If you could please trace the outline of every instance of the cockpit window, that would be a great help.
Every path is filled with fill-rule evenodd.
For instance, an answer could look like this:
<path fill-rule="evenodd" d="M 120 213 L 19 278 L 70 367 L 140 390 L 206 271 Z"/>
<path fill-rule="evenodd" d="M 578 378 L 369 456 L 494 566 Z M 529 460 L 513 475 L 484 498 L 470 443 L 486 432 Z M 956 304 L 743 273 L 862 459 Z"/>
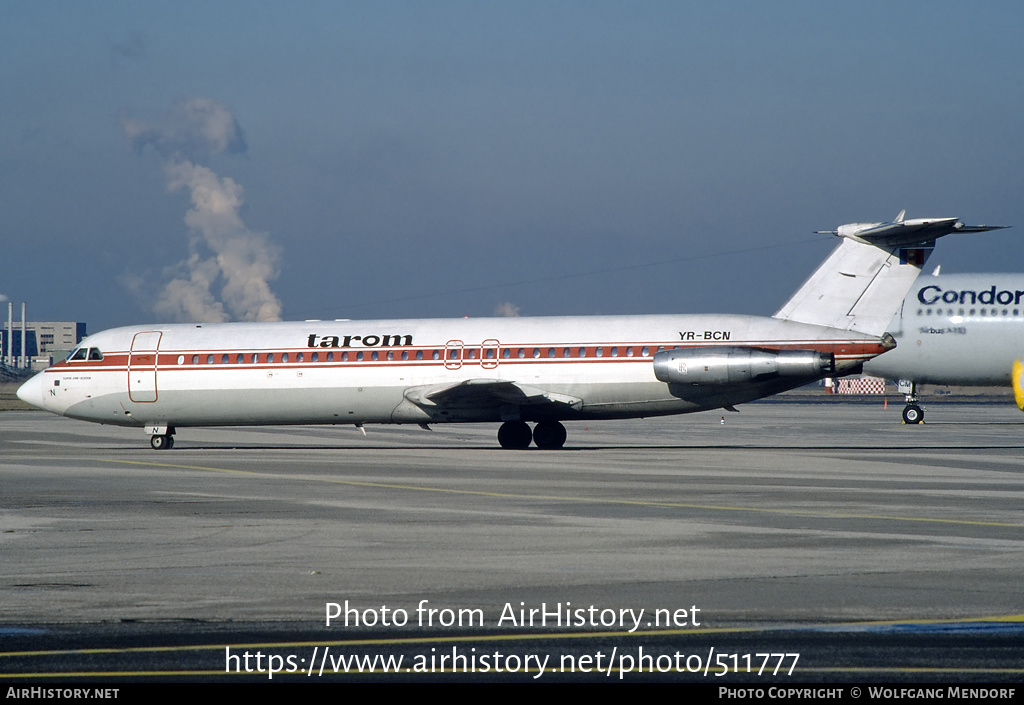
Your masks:
<path fill-rule="evenodd" d="M 103 360 L 102 352 L 97 348 L 89 348 L 83 347 L 77 349 L 70 354 L 67 360 L 72 361 L 86 361 L 84 360 L 96 361 Z"/>

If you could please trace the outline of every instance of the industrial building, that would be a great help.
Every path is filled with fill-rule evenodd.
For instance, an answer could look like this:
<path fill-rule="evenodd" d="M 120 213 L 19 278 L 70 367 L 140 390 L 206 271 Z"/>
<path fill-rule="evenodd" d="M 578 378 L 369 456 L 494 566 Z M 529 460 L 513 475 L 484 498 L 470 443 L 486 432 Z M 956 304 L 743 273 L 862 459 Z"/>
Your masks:
<path fill-rule="evenodd" d="M 22 318 L 17 322 L 13 320 L 13 303 L 9 302 L 7 323 L 0 331 L 0 364 L 9 369 L 44 369 L 57 360 L 63 359 L 86 335 L 86 326 L 85 322 L 48 321 L 40 322 L 26 321 L 25 316 L 25 304 L 22 305 Z"/>

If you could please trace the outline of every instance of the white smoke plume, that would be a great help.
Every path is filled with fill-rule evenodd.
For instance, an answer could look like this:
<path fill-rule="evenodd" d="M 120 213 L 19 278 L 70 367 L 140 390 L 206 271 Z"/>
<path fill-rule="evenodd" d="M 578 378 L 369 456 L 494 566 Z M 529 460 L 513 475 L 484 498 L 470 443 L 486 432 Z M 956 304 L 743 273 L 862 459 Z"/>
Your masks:
<path fill-rule="evenodd" d="M 219 153 L 242 154 L 248 149 L 243 131 L 227 107 L 211 99 L 194 98 L 176 102 L 165 118 L 156 124 L 148 123 L 122 115 L 121 124 L 131 147 L 140 152 L 148 145 L 153 147 L 167 159 L 181 157 L 194 161 L 200 161 Z"/>
<path fill-rule="evenodd" d="M 494 312 L 494 316 L 505 317 L 520 317 L 520 308 L 510 302 L 504 302 L 495 307 Z"/>
<path fill-rule="evenodd" d="M 157 125 L 123 117 L 122 125 L 131 146 L 140 151 L 149 144 L 165 158 L 164 170 L 169 191 L 189 190 L 192 206 L 184 218 L 190 230 L 189 257 L 167 271 L 171 278 L 158 295 L 154 310 L 159 315 L 182 321 L 221 322 L 233 318 L 249 321 L 280 320 L 281 304 L 268 283 L 277 277 L 278 250 L 264 233 L 250 232 L 240 217 L 243 188 L 229 177 L 221 177 L 196 161 L 220 153 L 245 152 L 246 146 L 244 136 L 237 122 L 225 106 L 208 99 L 192 99 L 176 104 L 167 119 Z"/>

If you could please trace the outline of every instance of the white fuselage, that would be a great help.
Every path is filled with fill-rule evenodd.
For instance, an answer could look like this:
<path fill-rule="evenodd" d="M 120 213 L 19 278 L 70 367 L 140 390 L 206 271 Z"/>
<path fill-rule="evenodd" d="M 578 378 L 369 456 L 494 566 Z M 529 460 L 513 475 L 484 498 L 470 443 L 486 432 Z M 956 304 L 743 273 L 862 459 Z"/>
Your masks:
<path fill-rule="evenodd" d="M 1024 274 L 958 274 L 919 277 L 888 329 L 897 342 L 897 348 L 864 364 L 865 373 L 890 379 L 936 384 L 992 386 L 1010 386 L 1013 363 L 1024 355 Z"/>
<path fill-rule="evenodd" d="M 666 384 L 655 377 L 652 360 L 659 349 L 740 347 L 770 350 L 814 350 L 834 355 L 839 374 L 886 350 L 878 337 L 773 318 L 728 315 L 328 321 L 140 326 L 109 330 L 83 339 L 79 349 L 88 352 L 57 364 L 27 383 L 18 394 L 35 405 L 74 418 L 116 425 L 185 427 L 218 425 L 412 423 L 630 417 L 685 413 L 745 402 L 813 381 L 802 378 L 759 379 L 745 384 L 695 385 Z M 503 404 L 494 401 L 512 385 L 544 394 Z M 462 384 L 468 395 L 446 395 L 446 389 Z M 491 395 L 476 400 L 469 391 L 484 389 Z"/>

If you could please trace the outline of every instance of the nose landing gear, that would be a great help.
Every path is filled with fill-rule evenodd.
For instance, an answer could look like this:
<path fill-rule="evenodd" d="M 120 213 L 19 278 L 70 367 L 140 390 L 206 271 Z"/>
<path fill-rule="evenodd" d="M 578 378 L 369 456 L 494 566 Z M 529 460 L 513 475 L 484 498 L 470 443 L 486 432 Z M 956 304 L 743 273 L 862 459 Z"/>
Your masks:
<path fill-rule="evenodd" d="M 172 426 L 147 426 L 146 430 L 151 436 L 150 441 L 151 447 L 155 450 L 168 450 L 172 448 L 174 444 L 173 436 L 176 429 Z"/>
<path fill-rule="evenodd" d="M 918 404 L 916 382 L 905 380 L 898 380 L 898 389 L 905 393 L 906 406 L 902 412 L 902 416 L 904 423 L 911 425 L 923 423 L 924 415 L 923 409 Z"/>
<path fill-rule="evenodd" d="M 922 408 L 916 404 L 908 404 L 904 409 L 902 413 L 903 420 L 907 424 L 919 424 L 923 422 L 924 414 Z"/>

